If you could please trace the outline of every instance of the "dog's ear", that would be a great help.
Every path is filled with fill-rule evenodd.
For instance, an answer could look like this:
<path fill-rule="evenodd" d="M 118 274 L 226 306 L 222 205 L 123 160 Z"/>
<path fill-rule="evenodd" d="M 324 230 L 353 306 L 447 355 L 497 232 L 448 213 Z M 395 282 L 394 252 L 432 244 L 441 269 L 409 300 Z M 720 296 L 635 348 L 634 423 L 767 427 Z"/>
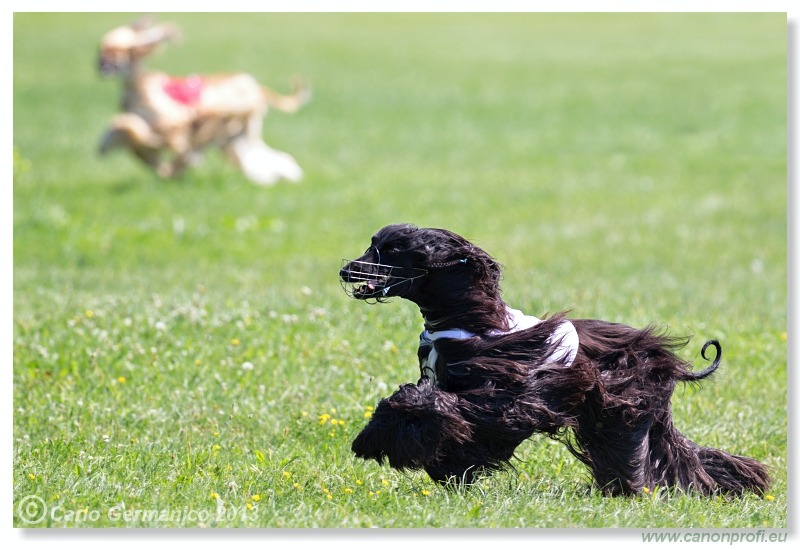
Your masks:
<path fill-rule="evenodd" d="M 182 34 L 180 28 L 174 24 L 166 23 L 161 24 L 143 29 L 138 33 L 137 40 L 132 53 L 138 57 L 142 57 L 151 53 L 161 44 L 167 42 L 178 42 L 182 40 Z"/>
<path fill-rule="evenodd" d="M 129 26 L 132 29 L 136 31 L 140 31 L 153 26 L 155 23 L 155 18 L 153 14 L 143 14 L 132 22 Z"/>

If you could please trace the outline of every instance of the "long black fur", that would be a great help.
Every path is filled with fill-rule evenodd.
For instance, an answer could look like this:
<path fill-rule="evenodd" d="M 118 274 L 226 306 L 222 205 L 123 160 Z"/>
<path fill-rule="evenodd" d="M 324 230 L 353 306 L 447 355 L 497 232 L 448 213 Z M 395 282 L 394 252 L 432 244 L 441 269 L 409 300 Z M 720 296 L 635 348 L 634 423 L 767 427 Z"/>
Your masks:
<path fill-rule="evenodd" d="M 670 336 L 652 326 L 642 330 L 599 320 L 571 320 L 579 336 L 579 350 L 570 366 L 549 360 L 558 343 L 548 339 L 565 317 L 557 313 L 530 329 L 494 336 L 488 334 L 509 329 L 506 308 L 500 290 L 501 267 L 487 253 L 453 232 L 402 224 L 386 226 L 373 236 L 371 245 L 362 256 L 341 268 L 340 279 L 352 285 L 354 298 L 381 301 L 396 295 L 418 304 L 428 330 L 464 329 L 478 336 L 465 339 L 440 339 L 435 342 L 437 354 L 435 383 L 423 375 L 416 384 L 404 384 L 391 396 L 380 401 L 369 423 L 351 444 L 355 455 L 400 469 L 424 469 L 435 481 L 471 484 L 479 473 L 489 473 L 507 465 L 518 445 L 537 432 L 563 441 L 572 453 L 591 470 L 597 487 L 609 495 L 634 494 L 645 489 L 673 486 L 706 494 L 765 493 L 770 481 L 766 466 L 752 459 L 697 445 L 674 428 L 670 400 L 677 382 L 697 382 L 714 373 L 721 359 L 721 348 L 717 341 L 709 340 L 703 348 L 714 347 L 717 353 L 710 367 L 697 373 L 676 354 L 689 340 Z M 420 365 L 427 356 L 429 348 L 419 347 Z"/>

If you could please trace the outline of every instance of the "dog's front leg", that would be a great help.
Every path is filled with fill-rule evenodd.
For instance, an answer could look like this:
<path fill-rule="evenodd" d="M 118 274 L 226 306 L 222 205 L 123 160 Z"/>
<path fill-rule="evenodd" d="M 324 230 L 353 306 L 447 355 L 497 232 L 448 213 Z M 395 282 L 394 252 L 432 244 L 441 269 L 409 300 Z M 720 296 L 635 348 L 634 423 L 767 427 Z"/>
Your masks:
<path fill-rule="evenodd" d="M 463 444 L 472 440 L 472 426 L 463 417 L 458 407 L 458 399 L 456 395 L 437 388 L 424 378 L 418 385 L 404 384 L 391 396 L 380 401 L 373 414 L 369 423 L 356 438 L 351 446 L 353 451 L 359 458 L 374 459 L 380 463 L 387 459 L 391 467 L 398 469 L 419 469 L 438 461 L 443 450 L 453 444 Z"/>

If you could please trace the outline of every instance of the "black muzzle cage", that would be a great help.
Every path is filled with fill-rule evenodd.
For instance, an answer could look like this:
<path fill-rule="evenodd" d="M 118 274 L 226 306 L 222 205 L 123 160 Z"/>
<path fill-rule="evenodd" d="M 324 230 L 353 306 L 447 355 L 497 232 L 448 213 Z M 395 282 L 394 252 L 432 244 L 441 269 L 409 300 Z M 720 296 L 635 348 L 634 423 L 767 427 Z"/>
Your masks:
<path fill-rule="evenodd" d="M 377 263 L 343 259 L 340 271 L 340 284 L 347 295 L 353 298 L 378 298 L 385 297 L 393 287 L 419 279 L 427 274 L 428 270 L 417 268 L 408 268 Z"/>

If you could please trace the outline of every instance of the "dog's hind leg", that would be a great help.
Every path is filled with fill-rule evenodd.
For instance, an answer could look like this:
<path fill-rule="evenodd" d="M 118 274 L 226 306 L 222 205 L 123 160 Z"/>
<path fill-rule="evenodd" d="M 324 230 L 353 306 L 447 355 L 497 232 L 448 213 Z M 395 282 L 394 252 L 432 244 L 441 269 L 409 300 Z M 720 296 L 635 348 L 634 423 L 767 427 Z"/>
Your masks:
<path fill-rule="evenodd" d="M 664 425 L 657 426 L 652 430 L 651 437 L 650 467 L 653 474 L 653 485 L 676 486 L 684 490 L 693 490 L 706 495 L 718 493 L 739 495 L 749 490 L 761 495 L 769 488 L 770 478 L 766 467 L 758 461 L 745 457 L 733 455 L 718 449 L 699 446 L 674 428 L 670 417 Z"/>
<path fill-rule="evenodd" d="M 653 418 L 649 416 L 638 419 L 633 423 L 627 423 L 605 414 L 590 422 L 583 421 L 575 432 L 575 445 L 567 441 L 567 448 L 591 470 L 596 486 L 604 493 L 610 495 L 634 494 L 646 487 L 650 488 L 652 484 L 648 471 L 650 448 L 649 432 L 653 424 Z"/>

